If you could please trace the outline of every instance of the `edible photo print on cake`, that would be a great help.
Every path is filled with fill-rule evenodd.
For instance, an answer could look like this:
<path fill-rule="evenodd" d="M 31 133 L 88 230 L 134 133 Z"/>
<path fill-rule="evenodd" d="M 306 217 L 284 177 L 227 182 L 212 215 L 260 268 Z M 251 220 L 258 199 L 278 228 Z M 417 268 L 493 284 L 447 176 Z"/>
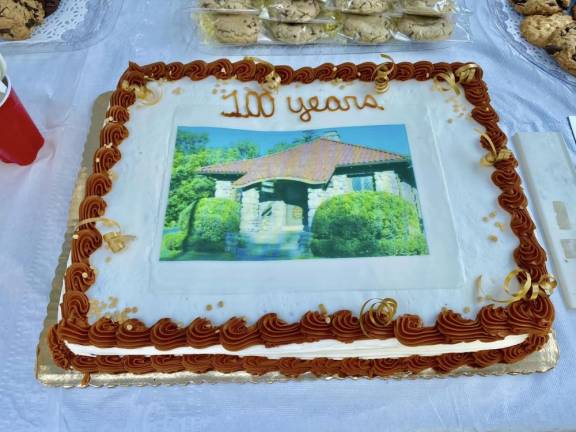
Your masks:
<path fill-rule="evenodd" d="M 178 127 L 162 235 L 160 261 L 255 261 L 428 255 L 428 249 L 417 186 L 412 165 L 408 136 L 404 125 L 379 125 L 296 131 L 260 131 L 205 127 Z"/>

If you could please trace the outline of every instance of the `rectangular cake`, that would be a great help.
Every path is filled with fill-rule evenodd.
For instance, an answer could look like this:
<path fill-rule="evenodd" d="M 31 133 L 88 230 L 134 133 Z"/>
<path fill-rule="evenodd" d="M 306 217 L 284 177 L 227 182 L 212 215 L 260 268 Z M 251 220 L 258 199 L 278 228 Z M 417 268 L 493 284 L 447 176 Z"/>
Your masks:
<path fill-rule="evenodd" d="M 546 269 L 546 254 L 539 243 L 513 155 L 493 109 L 480 66 L 472 63 L 348 63 L 296 69 L 249 58 L 236 62 L 223 59 L 212 62 L 130 64 L 111 97 L 78 218 L 62 288 L 59 322 L 49 333 L 48 341 L 56 365 L 85 373 L 172 373 L 176 372 L 300 376 L 385 377 L 420 373 L 428 369 L 447 374 L 463 366 L 483 368 L 499 363 L 516 363 L 546 344 L 555 313 L 549 296 L 556 283 Z"/>

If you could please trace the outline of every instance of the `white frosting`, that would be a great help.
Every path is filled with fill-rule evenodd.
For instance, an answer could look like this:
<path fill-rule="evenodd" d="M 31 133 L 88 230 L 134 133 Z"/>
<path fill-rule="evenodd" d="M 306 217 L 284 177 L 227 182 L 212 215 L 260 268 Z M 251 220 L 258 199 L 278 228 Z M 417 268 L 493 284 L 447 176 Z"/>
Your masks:
<path fill-rule="evenodd" d="M 474 279 L 483 274 L 487 292 L 498 289 L 507 274 L 514 268 L 513 251 L 519 242 L 508 229 L 510 218 L 496 203 L 499 191 L 490 179 L 492 169 L 480 166 L 479 162 L 484 153 L 479 144 L 478 124 L 467 117 L 472 107 L 463 97 L 435 91 L 431 82 L 393 82 L 388 93 L 377 95 L 371 84 L 358 82 L 338 87 L 331 83 L 282 86 L 276 98 L 276 115 L 271 118 L 227 118 L 220 115 L 222 110 L 232 110 L 232 102 L 212 93 L 218 80 L 210 78 L 197 82 L 185 78 L 176 82 L 150 83 L 151 88 L 162 93 L 160 101 L 153 105 L 136 104 L 130 108 L 129 136 L 121 145 L 122 159 L 112 170 L 116 175 L 112 190 L 106 196 L 106 216 L 119 222 L 126 233 L 138 236 L 125 252 L 114 254 L 102 247 L 91 256 L 91 263 L 98 271 L 97 281 L 87 293 L 89 298 L 108 303 L 111 296 L 118 299 L 115 311 L 137 306 L 138 312 L 128 314 L 151 325 L 161 318 L 169 317 L 186 325 L 197 316 L 208 317 L 217 325 L 233 316 L 243 316 L 252 323 L 265 313 L 274 312 L 286 322 L 296 322 L 307 310 L 316 310 L 321 302 L 331 312 L 346 308 L 357 313 L 368 298 L 391 297 L 399 303 L 398 314 L 410 313 L 420 315 L 426 324 L 432 324 L 443 306 L 459 312 L 469 308 L 468 317 L 475 317 L 478 308 Z M 260 130 L 299 130 L 377 124 L 406 124 L 430 251 L 430 256 L 356 259 L 248 262 L 158 262 L 160 238 L 168 186 L 176 126 L 205 126 Z M 397 341 L 359 341 L 351 344 L 329 341 L 272 348 L 254 347 L 242 351 L 242 355 L 287 356 L 359 357 L 371 358 L 422 355 L 501 348 L 523 342 L 524 335 L 510 337 L 495 343 L 471 343 L 412 348 L 403 346 Z M 373 94 L 385 110 L 312 113 L 312 122 L 304 123 L 287 109 L 286 96 L 318 97 L 356 95 L 361 101 L 367 93 Z M 220 346 L 201 351 L 190 348 L 160 352 L 151 347 L 129 350 L 116 348 L 104 349 L 68 344 L 73 352 L 80 354 L 165 354 L 228 353 Z M 247 87 L 257 90 L 258 85 L 230 81 L 218 88 L 242 90 Z M 466 108 L 464 115 L 454 111 L 453 101 Z M 484 223 L 482 218 L 495 211 L 497 216 Z M 506 228 L 503 233 L 494 225 L 500 221 Z M 492 235 L 499 237 L 496 243 L 487 238 Z M 222 300 L 225 307 L 214 306 Z"/>
<path fill-rule="evenodd" d="M 471 342 L 448 345 L 444 344 L 410 347 L 401 344 L 397 339 L 377 340 L 361 340 L 350 343 L 345 343 L 333 340 L 325 340 L 311 343 L 291 344 L 268 348 L 261 345 L 251 347 L 238 351 L 230 351 L 221 346 L 217 346 L 201 349 L 186 347 L 167 350 L 159 350 L 153 347 L 148 347 L 132 349 L 120 348 L 100 348 L 69 343 L 65 343 L 74 353 L 85 356 L 108 355 L 186 355 L 209 354 L 224 354 L 242 356 L 261 356 L 273 359 L 292 357 L 303 359 L 326 358 L 334 359 L 355 358 L 369 359 L 392 358 L 402 358 L 414 355 L 432 356 L 450 353 L 463 353 L 505 348 L 519 344 L 526 339 L 527 335 L 513 335 L 495 342 Z"/>

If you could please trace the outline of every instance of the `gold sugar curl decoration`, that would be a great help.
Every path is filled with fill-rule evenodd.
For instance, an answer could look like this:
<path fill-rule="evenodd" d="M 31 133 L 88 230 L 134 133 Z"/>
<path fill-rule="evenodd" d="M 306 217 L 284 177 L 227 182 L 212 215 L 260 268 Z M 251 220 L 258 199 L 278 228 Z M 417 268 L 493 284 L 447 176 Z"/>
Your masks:
<path fill-rule="evenodd" d="M 476 71 L 481 67 L 473 62 L 460 67 L 454 72 L 451 71 L 438 73 L 433 80 L 433 84 L 436 89 L 442 92 L 446 92 L 453 91 L 458 97 L 462 92 L 458 84 L 467 84 L 475 80 Z"/>
<path fill-rule="evenodd" d="M 489 135 L 478 130 L 476 130 L 484 140 L 488 143 L 490 147 L 490 151 L 479 161 L 482 166 L 492 166 L 496 163 L 502 161 L 507 160 L 513 156 L 512 151 L 505 147 L 498 151 L 494 143 Z"/>
<path fill-rule="evenodd" d="M 390 87 L 390 76 L 394 71 L 396 67 L 396 64 L 392 57 L 386 54 L 380 54 L 380 57 L 391 62 L 391 64 L 385 63 L 384 62 L 378 65 L 374 72 L 373 79 L 375 84 L 376 92 L 381 94 L 387 92 Z"/>
<path fill-rule="evenodd" d="M 267 93 L 274 94 L 272 93 L 277 93 L 281 85 L 281 78 L 279 74 L 275 71 L 275 66 L 268 62 L 259 58 L 251 56 L 246 56 L 243 60 L 251 61 L 256 64 L 260 63 L 270 67 L 272 69 L 270 73 L 266 75 L 263 82 L 261 84 L 262 89 Z"/>
<path fill-rule="evenodd" d="M 551 296 L 557 286 L 557 281 L 553 275 L 549 274 L 545 274 L 537 282 L 532 280 L 532 278 L 528 271 L 517 268 L 508 274 L 505 279 L 503 285 L 503 291 L 510 297 L 506 299 L 495 298 L 491 295 L 485 295 L 482 286 L 482 275 L 477 278 L 477 288 L 479 292 L 479 301 L 489 301 L 504 304 L 510 304 L 523 299 L 534 301 L 540 295 L 545 294 Z M 519 282 L 521 287 L 515 292 L 512 291 L 511 285 L 513 280 L 517 279 L 521 274 L 525 279 L 524 283 Z"/>
<path fill-rule="evenodd" d="M 377 318 L 387 323 L 391 323 L 398 309 L 398 304 L 394 299 L 388 298 L 373 298 L 368 300 L 362 305 L 359 316 L 360 327 L 364 335 L 370 338 L 371 336 L 364 326 L 363 317 L 366 313 L 371 323 L 376 326 L 380 324 Z"/>
<path fill-rule="evenodd" d="M 103 217 L 94 217 L 81 220 L 76 226 L 76 229 L 81 226 L 86 224 L 100 222 L 105 226 L 118 228 L 116 231 L 105 233 L 102 237 L 107 247 L 114 253 L 118 253 L 125 249 L 130 242 L 136 239 L 136 236 L 124 234 L 119 223 L 109 218 Z"/>

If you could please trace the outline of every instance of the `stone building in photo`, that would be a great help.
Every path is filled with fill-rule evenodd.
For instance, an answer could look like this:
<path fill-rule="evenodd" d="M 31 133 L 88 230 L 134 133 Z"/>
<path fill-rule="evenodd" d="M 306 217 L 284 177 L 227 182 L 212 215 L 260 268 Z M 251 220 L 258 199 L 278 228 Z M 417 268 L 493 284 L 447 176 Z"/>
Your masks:
<path fill-rule="evenodd" d="M 400 196 L 420 208 L 410 158 L 402 155 L 353 144 L 348 144 L 332 139 L 320 138 L 281 152 L 257 158 L 203 167 L 197 173 L 213 177 L 216 182 L 215 197 L 237 200 L 241 203 L 241 233 L 292 232 L 307 231 L 311 227 L 315 212 L 324 201 L 341 194 L 364 191 L 384 191 Z"/>

